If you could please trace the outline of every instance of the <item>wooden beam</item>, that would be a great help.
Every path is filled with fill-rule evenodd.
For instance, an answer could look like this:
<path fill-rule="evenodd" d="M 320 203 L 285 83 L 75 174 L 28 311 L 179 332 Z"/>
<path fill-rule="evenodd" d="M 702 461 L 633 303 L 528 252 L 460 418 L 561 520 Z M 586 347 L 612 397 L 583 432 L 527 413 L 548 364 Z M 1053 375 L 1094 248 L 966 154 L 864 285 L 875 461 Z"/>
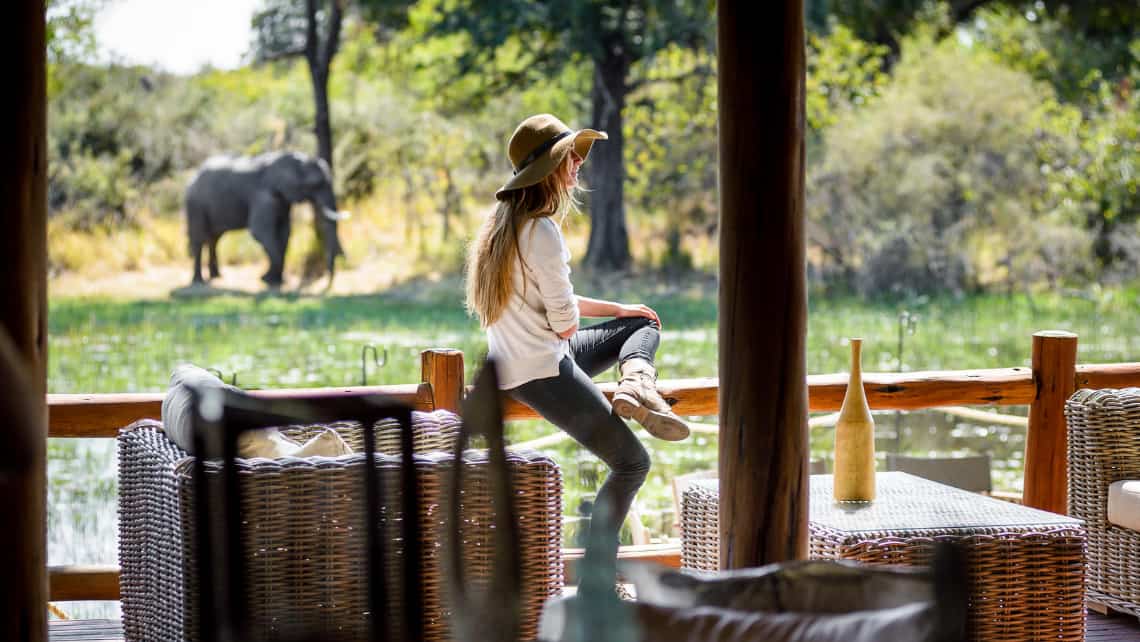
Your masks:
<path fill-rule="evenodd" d="M 445 409 L 459 414 L 464 391 L 464 359 L 462 351 L 451 349 L 432 349 L 421 352 L 421 363 L 422 381 L 430 385 L 434 409 Z"/>
<path fill-rule="evenodd" d="M 959 405 L 1027 405 L 1035 397 L 1031 370 L 1027 368 L 1001 368 L 960 371 L 933 371 L 902 373 L 864 373 L 863 378 L 869 405 L 874 410 L 896 409 L 901 410 L 913 410 L 932 407 Z M 809 406 L 812 411 L 834 411 L 840 409 L 846 388 L 847 374 L 834 374 L 808 376 Z"/>
<path fill-rule="evenodd" d="M 43 399 L 46 388 L 46 112 L 45 5 L 43 0 L 4 3 L 0 15 L 0 59 L 10 61 L 6 78 L 8 100 L 0 102 L 0 227 L 0 370 L 0 408 L 4 445 L 0 450 L 0 513 L 15 517 L 0 533 L 0 640 L 47 640 L 46 516 L 46 407 Z"/>
<path fill-rule="evenodd" d="M 619 548 L 618 559 L 626 560 L 649 561 L 680 569 L 681 563 L 681 552 L 679 544 L 649 544 L 646 545 L 623 546 Z M 584 549 L 580 548 L 563 549 L 563 554 L 565 585 L 570 586 L 576 585 L 578 580 L 578 566 L 584 556 Z"/>
<path fill-rule="evenodd" d="M 49 437 L 115 437 L 120 429 L 137 420 L 147 418 L 159 419 L 163 393 L 126 393 L 122 394 L 47 394 L 49 410 Z M 431 390 L 429 384 L 410 384 L 331 388 L 254 390 L 249 392 L 253 396 L 267 398 L 294 398 L 303 397 L 311 399 L 329 398 L 367 394 L 383 394 L 410 405 L 417 410 L 430 411 L 432 407 Z"/>
<path fill-rule="evenodd" d="M 120 587 L 119 583 L 120 569 L 116 566 L 76 565 L 54 566 L 48 568 L 51 601 L 84 601 L 115 600 L 120 599 Z"/>
<path fill-rule="evenodd" d="M 898 373 L 865 373 L 864 382 L 871 408 L 878 410 L 914 410 L 936 407 L 981 405 L 1029 405 L 1037 395 L 1031 368 L 1012 368 Z M 118 429 L 138 419 L 159 417 L 162 393 L 128 393 L 124 394 L 48 394 L 49 437 L 116 437 Z M 375 386 L 314 389 L 283 389 L 251 391 L 254 396 L 276 397 L 307 396 L 313 397 L 364 394 L 386 394 L 425 412 L 433 409 L 433 393 L 429 383 Z M 673 404 L 676 411 L 683 416 L 715 416 L 719 411 L 717 377 L 676 380 L 661 380 L 658 384 L 663 396 Z M 1080 365 L 1076 369 L 1076 387 L 1094 388 L 1140 386 L 1140 363 Z M 809 409 L 815 413 L 839 410 L 846 385 L 846 374 L 811 375 L 807 377 Z M 504 413 L 507 420 L 536 419 L 539 415 L 526 406 L 504 395 Z M 615 382 L 599 385 L 606 397 L 611 397 L 616 388 Z"/>
<path fill-rule="evenodd" d="M 1084 388 L 1098 389 L 1111 388 L 1140 387 L 1140 361 L 1131 363 L 1077 365 L 1076 370 L 1075 389 Z"/>
<path fill-rule="evenodd" d="M 1063 405 L 1075 390 L 1078 336 L 1070 332 L 1056 331 L 1043 331 L 1033 334 L 1031 362 L 1036 393 L 1030 407 L 1026 443 L 1024 481 L 1024 505 L 1057 513 L 1067 513 L 1067 429 Z"/>
<path fill-rule="evenodd" d="M 804 231 L 804 115 L 805 47 L 803 0 L 777 0 L 761 5 L 745 0 L 722 0 L 717 3 L 719 139 L 720 257 L 719 327 L 720 433 L 719 439 L 721 567 L 732 569 L 803 558 L 807 555 L 808 443 L 805 335 L 807 318 Z"/>
<path fill-rule="evenodd" d="M 864 384 L 870 407 L 876 410 L 896 409 L 911 410 L 952 405 L 1028 405 L 1036 395 L 1030 368 L 1017 367 L 956 371 L 928 371 L 904 373 L 864 373 Z M 674 411 L 683 416 L 713 416 L 719 413 L 718 393 L 719 378 L 701 378 L 681 380 L 662 380 L 658 382 L 660 392 L 673 406 Z M 845 373 L 807 376 L 809 410 L 813 412 L 837 411 L 841 406 L 848 379 Z M 503 399 L 505 419 L 511 420 L 539 418 L 536 412 L 505 395 Z M 1131 377 L 1132 385 L 1140 384 L 1140 367 L 1134 377 L 1129 370 L 1115 375 L 1122 382 Z M 616 383 L 604 383 L 599 386 L 608 399 L 616 389 Z M 1089 373 L 1092 378 L 1099 378 L 1101 374 Z"/>

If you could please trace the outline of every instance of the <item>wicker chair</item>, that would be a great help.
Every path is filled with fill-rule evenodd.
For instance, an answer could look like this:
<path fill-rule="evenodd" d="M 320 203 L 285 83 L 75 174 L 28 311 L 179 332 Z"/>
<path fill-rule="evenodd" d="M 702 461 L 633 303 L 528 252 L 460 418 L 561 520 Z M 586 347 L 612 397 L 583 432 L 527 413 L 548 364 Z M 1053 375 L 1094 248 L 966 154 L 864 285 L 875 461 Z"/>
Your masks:
<path fill-rule="evenodd" d="M 1089 601 L 1140 617 L 1140 532 L 1108 522 L 1109 485 L 1122 480 L 1140 480 L 1140 388 L 1123 389 L 1079 390 L 1070 397 L 1065 408 L 1068 430 L 1068 494 L 1070 514 L 1085 521 L 1088 537 L 1087 593 Z"/>
<path fill-rule="evenodd" d="M 361 453 L 335 458 L 237 459 L 241 481 L 250 617 L 256 639 L 272 640 L 297 629 L 338 630 L 347 637 L 361 638 L 367 629 L 366 569 L 364 548 L 363 503 L 358 497 L 365 456 Z M 197 600 L 192 471 L 194 459 L 167 438 L 158 422 L 145 419 L 119 431 L 121 603 L 126 640 L 169 641 L 197 639 Z M 512 470 L 523 557 L 523 639 L 533 639 L 543 603 L 563 590 L 561 472 L 552 459 L 533 452 L 508 451 L 508 463 Z M 441 505 L 459 422 L 454 413 L 413 413 L 413 429 L 419 471 L 423 541 L 425 640 L 450 640 L 438 532 L 445 512 Z M 491 577 L 491 503 L 485 452 L 466 451 L 463 462 L 470 467 L 464 486 L 464 555 L 470 577 Z M 394 421 L 377 424 L 376 437 L 381 479 L 387 488 L 397 487 L 399 428 Z M 331 424 L 355 450 L 362 450 L 360 424 L 345 422 Z M 302 441 L 329 426 L 285 427 L 281 432 Z M 389 519 L 382 528 L 394 529 L 396 519 Z M 392 617 L 399 605 L 393 602 L 386 617 Z"/>

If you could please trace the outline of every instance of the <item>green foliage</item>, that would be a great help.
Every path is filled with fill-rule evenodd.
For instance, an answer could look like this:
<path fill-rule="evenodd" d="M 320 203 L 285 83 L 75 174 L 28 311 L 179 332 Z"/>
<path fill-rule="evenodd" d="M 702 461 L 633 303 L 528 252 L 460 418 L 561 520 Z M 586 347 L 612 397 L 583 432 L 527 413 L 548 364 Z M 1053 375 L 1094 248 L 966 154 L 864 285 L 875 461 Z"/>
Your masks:
<path fill-rule="evenodd" d="M 94 53 L 96 44 L 94 30 L 94 20 L 96 15 L 106 4 L 108 0 L 47 0 L 46 5 L 45 37 L 47 49 L 47 62 L 51 64 L 67 61 L 75 61 Z"/>
<path fill-rule="evenodd" d="M 1100 264 L 1106 267 L 1134 266 L 1140 257 L 1140 231 L 1135 224 L 1140 217 L 1140 179 L 1137 175 L 1137 140 L 1140 136 L 1140 98 L 1135 90 L 1140 80 L 1140 39 L 1127 40 L 1127 33 L 1108 19 L 1113 16 L 1122 18 L 1127 9 L 1108 4 L 1098 13 L 1061 6 L 1053 16 L 1042 7 L 1023 13 L 999 9 L 980 13 L 968 33 L 1004 64 L 1022 70 L 1055 87 L 1066 103 L 1056 109 L 1046 126 L 1066 135 L 1065 143 L 1042 148 L 1042 167 L 1054 193 L 1086 219 L 1085 227 L 1095 236 L 1093 249 Z"/>
<path fill-rule="evenodd" d="M 981 11 L 964 27 L 963 33 L 983 48 L 990 51 L 1004 64 L 1028 72 L 1035 78 L 1052 85 L 1063 100 L 1082 104 L 1094 97 L 1096 80 L 1119 81 L 1134 73 L 1137 58 L 1130 48 L 1135 34 L 1091 33 L 1073 27 L 1076 20 L 1068 7 L 1061 7 L 1056 15 L 1042 9 L 1021 10 L 1000 6 Z"/>
<path fill-rule="evenodd" d="M 94 26 L 95 15 L 106 5 L 107 0 L 47 0 L 46 4 L 45 31 L 47 69 L 47 94 L 49 99 L 57 94 L 61 89 L 61 81 L 58 75 L 59 64 L 76 62 L 94 54 L 96 49 Z"/>
<path fill-rule="evenodd" d="M 807 0 L 805 10 L 809 28 L 820 33 L 829 29 L 832 21 L 837 21 L 850 29 L 861 39 L 884 45 L 897 45 L 898 39 L 909 31 L 918 14 L 930 4 L 930 0 Z"/>
<path fill-rule="evenodd" d="M 1070 229 L 1078 223 L 1040 176 L 1038 148 L 1066 146 L 1067 135 L 1044 128 L 1046 115 L 1059 108 L 1050 91 L 1022 73 L 1000 65 L 987 56 L 967 56 L 955 40 L 908 39 L 891 83 L 879 99 L 860 111 L 841 118 L 824 136 L 824 157 L 808 177 L 809 240 L 818 253 L 820 270 L 851 282 L 865 293 L 880 293 L 948 290 L 962 292 L 980 287 L 1084 277 L 1088 241 Z"/>
<path fill-rule="evenodd" d="M 716 230 L 716 210 L 715 193 L 717 181 L 716 148 L 717 89 L 715 75 L 709 72 L 716 64 L 710 52 L 673 46 L 657 53 L 652 60 L 646 61 L 634 72 L 644 80 L 631 97 L 625 115 L 627 144 L 624 150 L 627 176 L 626 196 L 640 211 L 652 214 L 635 218 L 633 223 L 639 230 L 641 238 L 659 236 L 664 244 L 661 265 L 685 270 L 692 266 L 692 258 L 683 247 L 685 236 L 712 236 Z"/>
<path fill-rule="evenodd" d="M 251 41 L 251 53 L 254 61 L 262 62 L 292 56 L 301 55 L 306 45 L 306 35 L 308 27 L 304 1 L 286 0 L 261 0 L 251 19 L 251 28 L 253 33 Z M 318 22 L 317 33 L 325 33 L 329 16 L 324 2 L 320 2 L 317 17 Z"/>
<path fill-rule="evenodd" d="M 455 61 L 458 75 L 498 71 L 499 79 L 509 82 L 553 76 L 578 53 L 595 62 L 618 55 L 629 64 L 649 57 L 672 44 L 693 48 L 712 41 L 713 4 L 707 0 L 638 0 L 619 7 L 602 0 L 569 3 L 550 1 L 453 0 L 449 1 L 429 0 L 421 5 L 421 15 L 430 16 L 426 23 L 421 22 L 428 35 L 465 34 L 468 46 Z M 497 52 L 504 47 L 511 56 L 496 60 Z"/>
<path fill-rule="evenodd" d="M 87 150 L 71 149 L 67 155 L 67 159 L 52 166 L 50 198 L 53 202 L 66 202 L 69 207 L 66 214 L 68 227 L 79 230 L 89 230 L 96 226 L 121 226 L 132 221 L 127 209 L 128 201 L 136 195 L 131 175 L 131 159 L 129 151 L 122 150 L 116 154 L 106 154 L 96 155 Z"/>
<path fill-rule="evenodd" d="M 807 64 L 805 106 L 808 126 L 817 133 L 832 125 L 844 111 L 862 106 L 881 92 L 888 79 L 884 69 L 884 59 L 888 52 L 887 47 L 860 40 L 850 28 L 837 23 L 827 34 L 809 33 L 807 43 Z"/>

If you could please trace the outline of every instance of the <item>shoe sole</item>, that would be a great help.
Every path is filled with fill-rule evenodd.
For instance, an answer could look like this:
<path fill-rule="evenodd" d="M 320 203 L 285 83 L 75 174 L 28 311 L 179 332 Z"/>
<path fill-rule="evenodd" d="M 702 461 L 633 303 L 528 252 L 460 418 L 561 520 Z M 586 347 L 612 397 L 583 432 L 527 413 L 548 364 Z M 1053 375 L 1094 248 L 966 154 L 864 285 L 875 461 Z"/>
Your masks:
<path fill-rule="evenodd" d="M 640 424 L 654 437 L 667 441 L 680 441 L 689 437 L 690 431 L 687 425 L 673 415 L 655 412 L 643 406 L 637 401 L 623 394 L 619 393 L 614 395 L 611 406 L 619 417 L 636 420 Z"/>

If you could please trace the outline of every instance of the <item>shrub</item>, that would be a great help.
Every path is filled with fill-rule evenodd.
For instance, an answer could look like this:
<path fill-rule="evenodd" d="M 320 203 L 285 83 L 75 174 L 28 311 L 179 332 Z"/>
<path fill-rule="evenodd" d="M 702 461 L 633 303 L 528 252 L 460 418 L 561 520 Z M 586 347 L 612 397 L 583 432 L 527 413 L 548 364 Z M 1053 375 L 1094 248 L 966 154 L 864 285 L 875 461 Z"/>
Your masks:
<path fill-rule="evenodd" d="M 1041 173 L 1038 149 L 1044 145 L 1067 146 L 1064 135 L 1041 128 L 1043 112 L 1057 105 L 1050 88 L 983 55 L 973 55 L 952 38 L 938 42 L 921 34 L 906 41 L 892 83 L 870 105 L 842 116 L 824 133 L 822 158 L 808 171 L 807 200 L 809 242 L 822 264 L 817 271 L 843 274 L 866 295 L 893 292 L 971 291 L 1002 280 L 998 266 L 1028 265 L 1047 248 L 1026 240 L 1040 237 L 1026 233 L 1027 228 L 1074 224 L 1072 212 L 1051 195 Z"/>

